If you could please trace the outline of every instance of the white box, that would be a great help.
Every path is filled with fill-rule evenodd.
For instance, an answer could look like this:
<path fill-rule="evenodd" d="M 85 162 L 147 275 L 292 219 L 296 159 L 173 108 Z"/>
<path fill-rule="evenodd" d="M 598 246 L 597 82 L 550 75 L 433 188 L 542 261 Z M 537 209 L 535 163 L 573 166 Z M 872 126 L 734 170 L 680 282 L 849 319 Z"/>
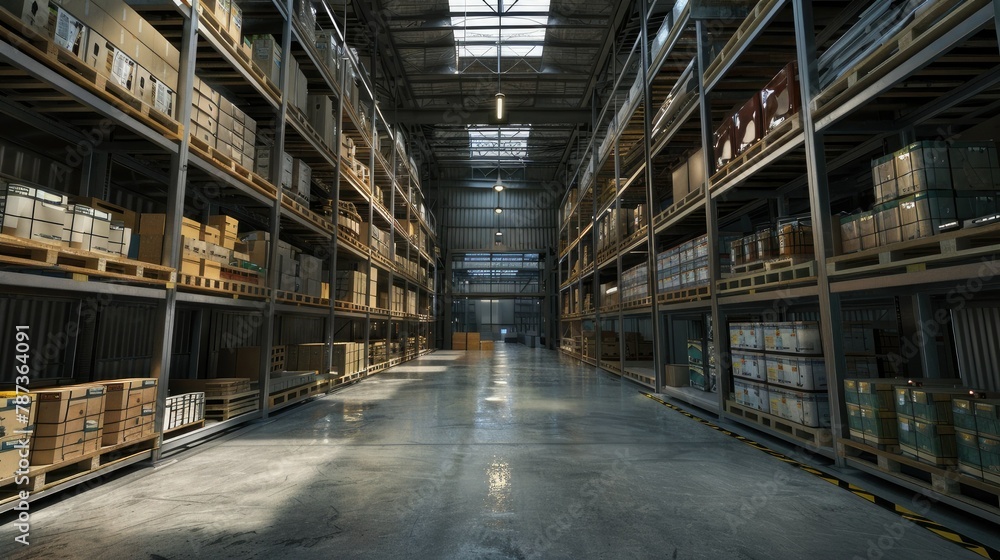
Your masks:
<path fill-rule="evenodd" d="M 0 182 L 0 214 L 3 233 L 35 241 L 53 244 L 60 244 L 62 240 L 65 209 L 67 200 L 65 196 L 18 184 L 7 184 Z"/>
<path fill-rule="evenodd" d="M 49 6 L 47 0 L 0 0 L 0 6 L 6 9 L 30 26 L 39 31 L 43 31 L 47 28 L 49 21 Z"/>
<path fill-rule="evenodd" d="M 734 376 L 760 381 L 767 381 L 767 368 L 764 354 L 737 352 L 732 352 L 732 371 Z"/>
<path fill-rule="evenodd" d="M 764 349 L 770 352 L 784 352 L 815 355 L 822 354 L 822 347 L 820 339 L 818 322 L 810 322 L 800 321 L 798 322 L 788 322 L 766 323 L 764 327 Z"/>
<path fill-rule="evenodd" d="M 52 37 L 54 42 L 61 47 L 69 51 L 86 61 L 88 40 L 88 29 L 83 22 L 60 7 L 52 6 L 53 21 L 52 28 Z"/>
<path fill-rule="evenodd" d="M 818 391 L 827 389 L 827 378 L 824 359 L 814 357 L 786 356 L 767 355 L 766 363 L 767 382 L 773 385 L 779 385 L 786 386 L 792 389 L 803 391 Z"/>
<path fill-rule="evenodd" d="M 292 184 L 292 189 L 308 201 L 311 191 L 311 167 L 302 160 L 295 159 L 293 162 L 293 168 L 291 184 Z"/>
<path fill-rule="evenodd" d="M 77 249 L 89 251 L 112 252 L 109 247 L 109 241 L 111 221 L 111 214 L 86 206 L 77 204 L 68 206 L 63 215 L 63 231 L 62 240 L 64 245 Z"/>
<path fill-rule="evenodd" d="M 770 409 L 769 389 L 766 384 L 737 378 L 734 381 L 734 394 L 736 402 L 743 406 L 767 413 Z"/>
<path fill-rule="evenodd" d="M 824 393 L 808 393 L 777 387 L 771 387 L 769 396 L 770 414 L 780 417 L 805 426 L 814 427 L 824 427 L 830 425 L 830 410 L 828 396 Z"/>
<path fill-rule="evenodd" d="M 764 331 L 760 323 L 731 323 L 729 328 L 730 332 L 730 345 L 732 349 L 757 350 L 765 350 L 765 342 Z"/>
<path fill-rule="evenodd" d="M 117 220 L 113 220 L 110 225 L 108 247 L 110 253 L 124 256 L 128 256 L 131 245 L 131 240 L 132 232 L 131 228 L 125 227 L 122 221 Z"/>

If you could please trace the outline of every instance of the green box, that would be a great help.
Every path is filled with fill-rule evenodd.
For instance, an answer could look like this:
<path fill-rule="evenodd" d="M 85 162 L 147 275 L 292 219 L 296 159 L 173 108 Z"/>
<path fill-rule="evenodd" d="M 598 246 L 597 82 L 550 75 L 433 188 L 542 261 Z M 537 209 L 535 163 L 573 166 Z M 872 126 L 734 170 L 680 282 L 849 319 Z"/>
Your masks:
<path fill-rule="evenodd" d="M 981 435 L 1000 439 L 1000 400 L 983 400 L 975 402 L 975 411 L 977 430 Z"/>
<path fill-rule="evenodd" d="M 915 419 L 930 423 L 951 425 L 953 423 L 951 402 L 954 397 L 967 395 L 969 391 L 961 389 L 937 388 L 911 388 L 910 394 L 912 402 L 913 415 Z"/>
<path fill-rule="evenodd" d="M 897 380 L 891 379 L 866 379 L 857 381 L 859 405 L 874 409 L 879 409 L 887 412 L 895 410 L 893 402 L 893 388 L 901 384 L 905 384 L 907 380 L 901 379 Z"/>
<path fill-rule="evenodd" d="M 895 413 L 882 410 L 865 407 L 860 407 L 863 429 L 866 439 L 876 443 L 884 444 L 895 442 L 898 438 L 898 424 Z"/>
<path fill-rule="evenodd" d="M 953 191 L 922 191 L 921 192 L 899 199 L 900 226 L 903 241 L 929 237 L 939 233 L 959 228 L 961 224 L 957 215 Z"/>
<path fill-rule="evenodd" d="M 845 402 L 849 405 L 859 405 L 859 397 L 857 385 L 859 380 L 855 379 L 845 379 L 844 383 L 845 395 Z"/>
<path fill-rule="evenodd" d="M 979 441 L 981 464 L 984 474 L 1000 475 L 1000 438 L 985 437 L 980 433 Z"/>
<path fill-rule="evenodd" d="M 916 445 L 919 455 L 925 454 L 935 458 L 957 458 L 957 453 L 955 432 L 954 427 L 917 420 L 913 422 L 916 429 Z"/>
<path fill-rule="evenodd" d="M 917 436 L 915 422 L 913 418 L 908 416 L 899 415 L 897 418 L 898 424 L 898 438 L 901 449 L 904 453 L 913 457 L 917 457 Z"/>
<path fill-rule="evenodd" d="M 970 474 L 977 474 L 981 477 L 982 471 L 981 451 L 979 444 L 979 437 L 976 433 L 956 430 L 956 439 L 959 463 L 961 470 Z"/>
<path fill-rule="evenodd" d="M 849 403 L 846 405 L 848 414 L 848 424 L 851 437 L 859 441 L 864 441 L 864 428 L 860 405 Z"/>
<path fill-rule="evenodd" d="M 912 144 L 895 153 L 895 167 L 898 192 L 900 196 L 939 189 L 946 190 L 951 190 L 953 186 L 948 154 L 948 143 L 941 141 L 921 141 Z"/>
<path fill-rule="evenodd" d="M 970 430 L 973 433 L 977 431 L 977 426 L 975 412 L 975 400 L 967 397 L 954 397 L 951 402 L 952 406 L 952 411 L 953 425 L 958 429 Z"/>
<path fill-rule="evenodd" d="M 898 415 L 902 416 L 913 417 L 913 410 L 911 394 L 911 387 L 904 385 L 894 387 L 894 395 L 895 409 Z"/>

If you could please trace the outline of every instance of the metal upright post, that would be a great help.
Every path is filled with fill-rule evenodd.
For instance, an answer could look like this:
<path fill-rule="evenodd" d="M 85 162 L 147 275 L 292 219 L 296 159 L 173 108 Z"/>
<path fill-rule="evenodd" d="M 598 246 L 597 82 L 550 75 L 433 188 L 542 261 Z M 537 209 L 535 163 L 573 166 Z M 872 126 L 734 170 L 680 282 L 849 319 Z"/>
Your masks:
<path fill-rule="evenodd" d="M 842 331 L 842 315 L 839 295 L 832 293 L 826 265 L 827 259 L 834 256 L 833 237 L 833 219 L 831 215 L 823 135 L 816 131 L 811 110 L 811 102 L 819 90 L 817 75 L 816 52 L 812 3 L 804 0 L 793 0 L 794 23 L 802 102 L 800 114 L 805 143 L 809 197 L 815 249 L 822 343 L 826 365 L 830 380 L 828 387 L 830 401 L 832 436 L 836 442 L 844 434 L 841 392 L 841 385 L 846 368 Z M 836 459 L 838 466 L 843 466 L 844 458 L 838 454 Z"/>
<path fill-rule="evenodd" d="M 716 202 L 711 195 L 710 186 L 711 171 L 713 167 L 713 139 L 711 107 L 705 87 L 704 70 L 711 61 L 709 49 L 709 41 L 703 20 L 697 20 L 696 25 L 697 49 L 696 72 L 698 79 L 699 100 L 703 153 L 703 166 L 707 170 L 702 187 L 705 199 L 706 229 L 708 239 L 709 257 L 710 304 L 712 323 L 711 337 L 714 342 L 714 360 L 717 365 L 717 393 L 720 416 L 724 415 L 726 398 L 730 381 L 721 350 L 724 340 L 722 336 L 724 317 L 719 305 L 717 289 L 718 283 L 721 278 L 721 269 L 717 252 L 719 241 Z M 710 371 L 705 371 L 706 377 L 710 376 Z M 704 351 L 710 351 L 707 346 Z"/>
<path fill-rule="evenodd" d="M 661 338 L 661 331 L 659 317 L 659 306 L 657 301 L 656 258 L 655 234 L 652 221 L 653 215 L 653 207 L 656 201 L 653 193 L 652 144 L 651 138 L 652 130 L 652 95 L 649 77 L 650 65 L 648 27 L 648 17 L 649 11 L 648 0 L 641 0 L 640 4 L 642 12 L 641 39 L 641 75 L 643 86 L 643 141 L 646 189 L 646 216 L 648 247 L 648 279 L 651 302 L 652 320 L 651 324 L 654 343 L 654 380 L 655 390 L 659 391 L 665 384 L 665 353 L 664 342 Z"/>
<path fill-rule="evenodd" d="M 268 411 L 271 352 L 275 337 L 276 298 L 280 282 L 278 259 L 278 250 L 283 192 L 281 185 L 286 122 L 289 102 L 287 95 L 282 95 L 281 102 L 275 125 L 275 141 L 272 147 L 271 160 L 270 180 L 276 187 L 276 200 L 271 209 L 270 237 L 268 257 L 268 285 L 271 289 L 264 315 L 264 331 L 261 344 L 259 382 L 259 401 L 263 419 L 268 417 Z M 279 89 L 284 92 L 288 92 L 288 85 L 294 77 L 290 76 L 293 1 L 287 0 L 286 5 L 287 18 L 284 22 L 282 41 L 282 59 Z"/>
<path fill-rule="evenodd" d="M 151 376 L 158 379 L 158 385 L 155 424 L 160 435 L 158 443 L 151 456 L 153 463 L 160 459 L 160 447 L 165 419 L 165 410 L 174 337 L 177 296 L 176 285 L 167 287 L 165 299 L 157 303 L 156 325 L 163 329 L 159 336 L 154 336 L 153 359 L 151 366 Z M 161 264 L 176 269 L 180 269 L 181 247 L 180 236 L 186 190 L 189 143 L 188 135 L 183 135 L 176 153 L 171 155 L 170 170 L 170 182 L 168 186 L 163 252 Z M 180 68 L 176 104 L 179 109 L 178 120 L 186 128 L 190 122 L 192 97 L 197 47 L 197 17 L 199 0 L 191 0 L 191 17 L 186 19 L 183 24 L 180 54 Z"/>

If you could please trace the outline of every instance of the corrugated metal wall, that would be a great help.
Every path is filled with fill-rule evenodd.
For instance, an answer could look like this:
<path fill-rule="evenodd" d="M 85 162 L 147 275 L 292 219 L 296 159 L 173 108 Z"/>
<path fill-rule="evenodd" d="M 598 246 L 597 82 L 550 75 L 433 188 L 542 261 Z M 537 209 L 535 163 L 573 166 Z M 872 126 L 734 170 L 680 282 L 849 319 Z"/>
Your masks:
<path fill-rule="evenodd" d="M 283 316 L 279 318 L 280 324 L 279 329 L 279 333 L 276 344 L 283 345 L 302 344 L 320 342 L 324 341 L 324 319 L 319 317 Z"/>
<path fill-rule="evenodd" d="M 11 297 L 0 297 L 0 317 L 4 317 L 4 321 L 0 322 L 0 339 L 5 350 L 3 355 L 8 363 L 1 369 L 0 380 L 5 383 L 13 383 L 15 378 L 14 361 L 17 326 L 28 326 L 29 380 L 36 380 L 71 376 L 72 372 L 68 371 L 67 354 L 68 327 L 75 315 L 75 303 L 61 300 L 24 299 Z"/>
<path fill-rule="evenodd" d="M 986 391 L 1000 391 L 1000 307 L 977 307 L 952 311 L 952 322 L 961 378 L 966 386 Z"/>
<path fill-rule="evenodd" d="M 63 163 L 40 155 L 30 151 L 7 140 L 2 140 L 0 144 L 0 174 L 10 177 L 16 177 L 23 181 L 36 183 L 57 191 L 66 192 L 75 192 L 80 183 L 80 175 L 78 170 Z"/>
<path fill-rule="evenodd" d="M 156 311 L 154 306 L 117 302 L 102 309 L 99 321 L 94 352 L 93 379 L 113 379 L 131 377 L 144 377 L 150 375 L 152 358 Z"/>
<path fill-rule="evenodd" d="M 497 204 L 497 192 L 485 189 L 448 189 L 438 193 L 440 202 L 439 225 L 446 248 L 453 251 L 496 251 L 495 234 L 498 228 L 503 232 L 502 250 L 542 251 L 554 245 L 556 233 L 556 208 L 560 193 L 538 190 L 508 189 L 499 194 L 499 203 L 504 211 L 499 216 L 493 211 Z"/>

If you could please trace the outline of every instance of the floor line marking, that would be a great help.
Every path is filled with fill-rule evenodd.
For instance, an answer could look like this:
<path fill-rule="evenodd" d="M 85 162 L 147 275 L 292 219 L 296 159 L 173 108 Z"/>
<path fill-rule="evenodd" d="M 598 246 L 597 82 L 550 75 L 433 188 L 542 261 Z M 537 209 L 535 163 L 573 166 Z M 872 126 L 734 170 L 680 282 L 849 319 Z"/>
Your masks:
<path fill-rule="evenodd" d="M 674 404 L 665 401 L 647 392 L 640 390 L 640 394 L 713 429 L 740 441 L 751 447 L 774 457 L 822 480 L 846 490 L 856 496 L 910 521 L 937 536 L 962 547 L 987 559 L 1000 560 L 1000 551 L 992 548 L 906 508 L 889 500 L 884 499 L 876 495 L 813 466 L 800 462 L 750 439 L 730 431 L 695 415 Z"/>

